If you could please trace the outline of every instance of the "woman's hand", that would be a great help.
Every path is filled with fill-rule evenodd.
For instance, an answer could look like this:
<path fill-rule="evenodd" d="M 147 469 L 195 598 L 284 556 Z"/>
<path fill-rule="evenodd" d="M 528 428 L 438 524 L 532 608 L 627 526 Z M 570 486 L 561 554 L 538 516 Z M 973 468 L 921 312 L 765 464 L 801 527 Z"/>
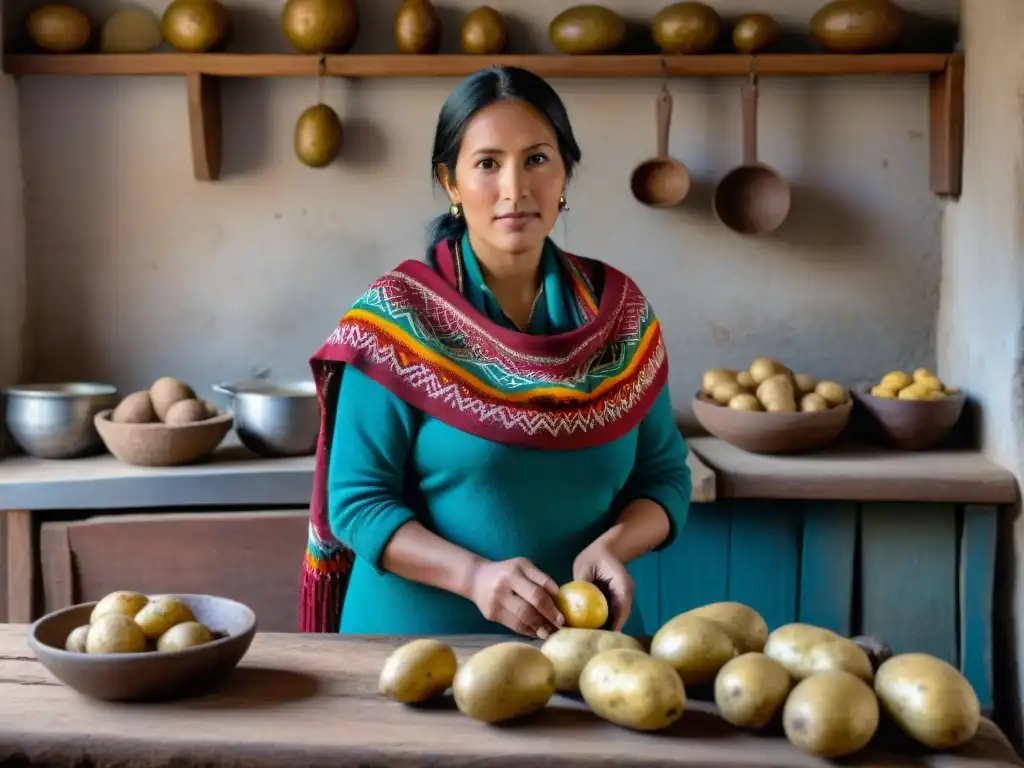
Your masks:
<path fill-rule="evenodd" d="M 471 598 L 485 618 L 501 624 L 522 635 L 545 639 L 558 628 L 564 625 L 565 620 L 556 607 L 553 599 L 558 593 L 558 585 L 549 577 L 524 558 L 516 558 L 504 561 L 480 563 L 474 571 Z"/>
<path fill-rule="evenodd" d="M 601 588 L 609 599 L 610 629 L 617 631 L 621 630 L 630 615 L 634 591 L 634 582 L 623 562 L 613 555 L 600 539 L 582 551 L 575 560 L 573 570 L 575 580 L 591 582 Z"/>

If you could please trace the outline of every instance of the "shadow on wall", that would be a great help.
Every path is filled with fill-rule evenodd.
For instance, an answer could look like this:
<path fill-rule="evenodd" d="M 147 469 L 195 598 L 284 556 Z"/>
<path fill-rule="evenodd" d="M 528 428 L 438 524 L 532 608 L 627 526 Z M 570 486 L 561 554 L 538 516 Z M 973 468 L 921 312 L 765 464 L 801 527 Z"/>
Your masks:
<path fill-rule="evenodd" d="M 868 246 L 873 238 L 870 220 L 858 206 L 827 189 L 791 182 L 791 208 L 788 218 L 774 233 L 765 236 L 802 251 L 814 251 L 826 261 L 830 256 L 828 249 L 843 249 L 843 253 L 833 252 L 833 258 L 845 257 L 847 251 Z M 691 189 L 684 203 L 668 211 L 689 223 L 713 224 L 724 228 L 715 215 L 712 202 L 717 182 L 691 177 Z"/>

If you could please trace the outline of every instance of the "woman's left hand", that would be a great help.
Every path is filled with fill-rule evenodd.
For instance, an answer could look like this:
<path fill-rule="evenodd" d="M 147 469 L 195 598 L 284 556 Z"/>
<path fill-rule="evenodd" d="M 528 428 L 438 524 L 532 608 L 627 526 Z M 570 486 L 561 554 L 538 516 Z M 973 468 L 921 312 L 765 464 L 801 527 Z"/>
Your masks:
<path fill-rule="evenodd" d="M 574 580 L 592 582 L 603 590 L 609 599 L 610 629 L 618 631 L 624 626 L 630 614 L 634 590 L 634 582 L 624 563 L 614 556 L 602 542 L 598 541 L 585 548 L 576 558 L 573 569 Z"/>

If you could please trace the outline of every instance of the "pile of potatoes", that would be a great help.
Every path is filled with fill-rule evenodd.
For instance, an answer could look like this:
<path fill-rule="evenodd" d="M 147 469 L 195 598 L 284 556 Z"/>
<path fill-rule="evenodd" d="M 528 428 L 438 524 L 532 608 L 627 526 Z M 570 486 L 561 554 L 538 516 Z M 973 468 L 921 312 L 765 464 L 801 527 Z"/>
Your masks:
<path fill-rule="evenodd" d="M 195 392 L 188 384 L 174 377 L 160 377 L 147 389 L 128 394 L 111 413 L 111 421 L 118 423 L 132 423 L 137 424 L 162 423 L 172 426 L 178 426 L 203 421 L 218 415 L 218 411 L 212 404 L 205 400 L 198 399 Z"/>
<path fill-rule="evenodd" d="M 525 642 L 503 641 L 477 652 L 460 666 L 451 647 L 435 639 L 418 639 L 395 650 L 385 663 L 379 682 L 380 693 L 398 702 L 415 703 L 443 695 L 451 686 L 457 708 L 465 715 L 487 723 L 496 723 L 543 710 L 556 692 L 578 693 L 597 716 L 622 727 L 643 732 L 661 731 L 681 719 L 687 705 L 687 686 L 712 685 L 719 716 L 734 726 L 754 733 L 780 723 L 787 739 L 798 749 L 822 758 L 838 758 L 858 752 L 875 736 L 883 713 L 914 740 L 932 749 L 953 749 L 972 739 L 980 724 L 980 706 L 975 691 L 959 671 L 936 657 L 919 653 L 893 654 L 882 642 L 868 636 L 850 639 L 824 628 L 801 623 L 786 624 L 769 633 L 766 622 L 753 608 L 737 602 L 720 602 L 698 607 L 670 619 L 655 633 L 648 653 L 637 639 L 615 631 L 569 627 L 557 631 L 538 648 Z"/>
<path fill-rule="evenodd" d="M 940 378 L 926 368 L 918 368 L 911 375 L 899 370 L 892 371 L 884 375 L 879 382 L 871 388 L 870 394 L 877 397 L 889 399 L 898 399 L 912 401 L 931 401 L 944 399 L 959 392 L 958 388 L 945 385 Z"/>
<path fill-rule="evenodd" d="M 834 381 L 820 380 L 806 373 L 796 373 L 773 358 L 761 357 L 754 360 L 747 370 L 716 369 L 708 370 L 703 374 L 701 392 L 711 401 L 721 406 L 742 411 L 762 411 L 776 413 L 819 412 L 847 403 L 850 399 L 847 389 Z"/>
<path fill-rule="evenodd" d="M 89 623 L 75 628 L 66 639 L 65 650 L 78 653 L 99 654 L 141 653 L 150 651 L 169 652 L 182 650 L 205 644 L 218 638 L 210 628 L 197 621 L 190 608 L 179 599 L 169 596 L 162 596 L 151 599 L 141 593 L 130 591 L 116 591 L 107 595 L 96 604 L 90 616 Z"/>

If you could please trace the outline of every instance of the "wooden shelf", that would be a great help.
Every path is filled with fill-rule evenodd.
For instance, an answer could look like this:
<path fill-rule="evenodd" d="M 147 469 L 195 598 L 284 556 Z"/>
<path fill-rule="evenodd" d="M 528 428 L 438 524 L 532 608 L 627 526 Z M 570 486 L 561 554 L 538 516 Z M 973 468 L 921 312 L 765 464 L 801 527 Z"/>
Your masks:
<path fill-rule="evenodd" d="M 525 67 L 544 77 L 589 77 L 604 78 L 661 76 L 663 60 L 669 76 L 730 77 L 747 75 L 754 60 L 759 74 L 774 76 L 820 76 L 942 73 L 955 53 L 866 55 L 774 54 L 753 57 L 733 54 L 688 56 L 624 55 L 583 56 L 543 55 L 472 56 L 466 55 L 331 55 L 323 57 L 324 75 L 340 77 L 463 77 L 487 66 L 502 65 Z M 155 53 L 151 54 L 11 54 L 3 57 L 4 72 L 14 75 L 180 75 L 197 74 L 224 77 L 311 77 L 320 74 L 320 56 L 281 54 L 201 54 Z"/>
<path fill-rule="evenodd" d="M 384 77 L 463 77 L 491 65 L 520 66 L 548 78 L 696 77 L 744 77 L 755 69 L 760 76 L 930 75 L 931 191 L 941 197 L 957 198 L 960 194 L 963 144 L 963 53 L 906 53 L 859 55 L 815 54 L 772 54 L 757 56 L 722 54 L 693 56 L 625 55 L 578 56 L 558 55 L 506 55 L 502 56 L 369 54 L 316 56 L 285 54 L 207 54 L 153 53 L 149 54 L 12 54 L 3 56 L 3 71 L 14 76 L 49 75 L 80 76 L 182 76 L 186 77 L 195 179 L 215 180 L 220 176 L 221 138 L 219 79 L 226 77 L 313 77 L 320 76 L 355 78 Z"/>

